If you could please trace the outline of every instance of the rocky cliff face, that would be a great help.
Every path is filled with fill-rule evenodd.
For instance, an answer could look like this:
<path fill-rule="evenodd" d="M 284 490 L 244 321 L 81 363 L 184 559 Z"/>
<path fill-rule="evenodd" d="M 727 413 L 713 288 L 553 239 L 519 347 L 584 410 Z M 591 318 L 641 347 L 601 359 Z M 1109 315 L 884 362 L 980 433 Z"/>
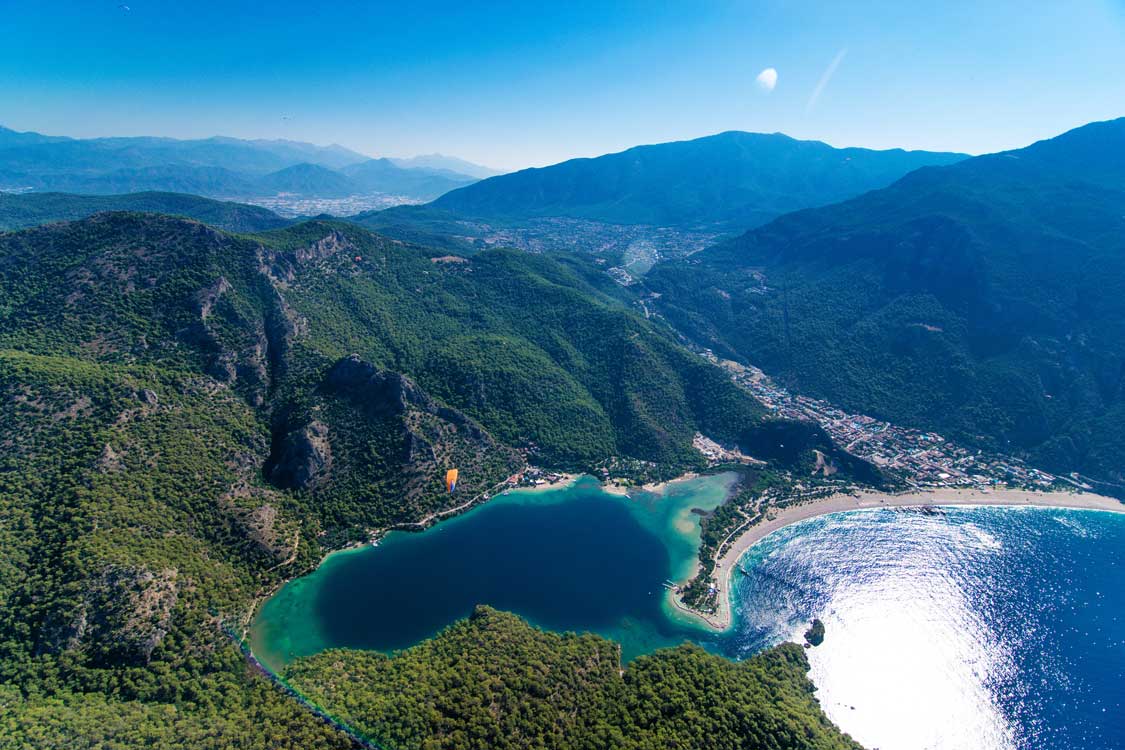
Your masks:
<path fill-rule="evenodd" d="M 463 493 L 477 493 L 504 478 L 524 463 L 520 454 L 496 441 L 475 421 L 431 397 L 407 375 L 378 368 L 354 354 L 335 362 L 311 396 L 314 405 L 306 414 L 285 424 L 275 439 L 275 448 L 267 465 L 267 476 L 278 487 L 330 493 L 346 486 L 389 489 L 402 500 L 404 508 L 419 504 L 433 508 L 449 504 L 441 478 L 447 468 L 461 468 Z"/>
<path fill-rule="evenodd" d="M 326 479 L 332 464 L 332 451 L 328 436 L 328 427 L 320 421 L 313 421 L 308 424 L 291 430 L 282 439 L 279 447 L 271 461 L 269 473 L 272 481 L 281 488 L 306 490 L 314 489 L 321 480 Z"/>

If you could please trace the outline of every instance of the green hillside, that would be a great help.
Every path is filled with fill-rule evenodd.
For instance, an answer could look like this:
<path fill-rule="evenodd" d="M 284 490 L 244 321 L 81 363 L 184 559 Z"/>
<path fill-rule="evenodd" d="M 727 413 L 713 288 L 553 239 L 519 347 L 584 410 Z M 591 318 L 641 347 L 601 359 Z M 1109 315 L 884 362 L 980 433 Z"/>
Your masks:
<path fill-rule="evenodd" d="M 287 672 L 292 683 L 319 704 L 367 736 L 396 748 L 500 749 L 557 748 L 571 750 L 697 748 L 853 749 L 859 747 L 823 718 L 806 673 L 809 667 L 802 649 L 789 643 L 736 664 L 689 645 L 638 658 L 622 672 L 618 645 L 593 635 L 560 635 L 538 631 L 515 616 L 479 606 L 470 619 L 454 625 L 430 641 L 390 657 L 371 652 L 335 650 L 295 662 Z"/>
<path fill-rule="evenodd" d="M 1119 492 L 1125 477 L 1125 429 L 1125 188 L 1125 119 L 1093 124 L 1020 150 L 976 158 L 951 166 L 918 170 L 890 187 L 837 205 L 794 213 L 689 259 L 656 268 L 646 279 L 663 313 L 680 329 L 726 355 L 750 361 L 797 388 L 863 412 L 940 431 L 972 443 L 1022 455 L 1052 471 L 1082 473 L 1111 483 L 1100 488 Z"/>
<path fill-rule="evenodd" d="M 389 524 L 415 521 L 486 491 L 525 463 L 588 470 L 609 460 L 646 476 L 670 476 L 702 464 L 690 441 L 696 431 L 764 451 L 778 448 L 775 425 L 722 372 L 677 345 L 669 334 L 630 311 L 619 286 L 581 263 L 501 250 L 461 259 L 379 237 L 350 224 L 311 222 L 258 235 L 231 235 L 186 219 L 139 213 L 102 213 L 89 219 L 0 234 L 0 422 L 6 425 L 0 471 L 0 727 L 21 746 L 332 747 L 347 743 L 250 669 L 224 629 L 245 624 L 258 597 L 316 563 L 327 549 Z M 458 496 L 446 494 L 441 479 L 449 465 L 462 470 Z M 807 692 L 799 669 L 794 694 Z"/>

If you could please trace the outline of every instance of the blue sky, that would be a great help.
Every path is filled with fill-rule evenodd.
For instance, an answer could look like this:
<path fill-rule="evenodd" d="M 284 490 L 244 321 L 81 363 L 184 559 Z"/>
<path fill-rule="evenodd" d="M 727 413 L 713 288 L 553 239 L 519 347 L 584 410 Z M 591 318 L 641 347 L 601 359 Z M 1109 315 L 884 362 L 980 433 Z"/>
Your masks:
<path fill-rule="evenodd" d="M 1087 122 L 1125 115 L 1125 0 L 1069 0 L 1065 3 L 1013 2 L 800 2 L 796 0 L 590 3 L 467 2 L 216 2 L 173 0 L 118 0 L 0 0 L 0 125 L 71 136 L 131 135 L 279 137 L 346 145 L 368 154 L 403 156 L 437 151 L 508 169 L 621 150 L 632 145 L 696 137 L 725 130 L 778 131 L 839 145 L 957 150 L 977 153 L 1019 146 Z M 767 92 L 754 81 L 763 68 L 777 69 L 777 85 Z"/>

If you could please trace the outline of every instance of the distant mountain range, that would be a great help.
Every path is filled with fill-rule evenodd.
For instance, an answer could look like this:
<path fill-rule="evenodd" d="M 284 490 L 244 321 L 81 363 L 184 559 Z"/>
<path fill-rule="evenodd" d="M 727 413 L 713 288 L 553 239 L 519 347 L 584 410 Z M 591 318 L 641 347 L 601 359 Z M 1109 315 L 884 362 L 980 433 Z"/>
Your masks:
<path fill-rule="evenodd" d="M 1077 472 L 1119 484 L 1125 482 L 1125 202 L 1125 119 L 1091 124 L 1029 147 L 914 171 L 891 186 L 836 205 L 793 213 L 700 254 L 658 267 L 645 278 L 657 306 L 676 327 L 726 357 L 747 360 L 784 379 L 795 388 L 877 416 L 932 429 L 984 446 L 1024 455 L 1048 470 Z"/>
<path fill-rule="evenodd" d="M 591 159 L 574 159 L 557 165 L 497 176 L 446 194 L 434 202 L 433 207 L 472 217 L 515 220 L 543 217 L 564 217 L 616 223 L 737 230 L 758 226 L 787 212 L 843 200 L 886 185 L 919 167 L 954 163 L 966 157 L 962 154 L 896 150 L 880 151 L 858 148 L 837 149 L 818 141 L 800 141 L 781 134 L 763 134 L 732 131 L 694 140 L 641 146 Z"/>
<path fill-rule="evenodd" d="M 168 191 L 224 198 L 251 198 L 285 193 L 310 198 L 333 198 L 372 193 L 394 194 L 413 201 L 430 200 L 449 190 L 471 184 L 477 178 L 442 167 L 400 166 L 387 159 L 372 159 L 337 145 L 325 147 L 287 140 L 243 140 L 221 137 L 197 140 L 145 137 L 76 139 L 21 133 L 0 127 L 0 189 L 70 192 L 88 194 L 111 194 L 147 191 Z"/>
<path fill-rule="evenodd" d="M 105 211 L 123 211 L 157 213 L 190 218 L 232 232 L 258 232 L 287 226 L 291 222 L 262 207 L 222 201 L 186 194 L 154 192 L 118 195 L 77 195 L 61 193 L 44 193 L 0 194 L 0 231 L 19 229 L 53 222 L 80 219 Z"/>
<path fill-rule="evenodd" d="M 426 155 L 420 155 L 409 158 L 394 158 L 390 159 L 395 165 L 404 168 L 421 168 L 469 176 L 480 179 L 496 176 L 505 172 L 484 166 L 455 157 L 435 153 Z"/>

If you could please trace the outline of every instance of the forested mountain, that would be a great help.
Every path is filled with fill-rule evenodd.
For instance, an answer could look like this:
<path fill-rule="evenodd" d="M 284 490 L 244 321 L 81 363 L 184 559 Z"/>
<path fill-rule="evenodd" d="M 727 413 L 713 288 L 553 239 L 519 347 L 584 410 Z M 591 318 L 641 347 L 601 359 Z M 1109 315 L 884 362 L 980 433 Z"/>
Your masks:
<path fill-rule="evenodd" d="M 659 267 L 646 278 L 661 310 L 677 327 L 728 355 L 749 360 L 800 389 L 874 415 L 939 430 L 977 444 L 1023 454 L 1052 471 L 1076 471 L 1119 484 L 1125 480 L 1125 230 L 1125 119 L 1092 124 L 1022 149 L 916 171 L 891 186 L 833 206 L 797 212 L 691 258 Z"/>
<path fill-rule="evenodd" d="M 96 213 L 108 211 L 128 211 L 158 213 L 188 217 L 231 232 L 255 232 L 283 227 L 291 222 L 262 207 L 214 200 L 193 195 L 174 193 L 149 192 L 129 194 L 100 196 L 57 193 L 0 194 L 0 230 L 13 230 L 52 222 L 84 218 Z"/>
<path fill-rule="evenodd" d="M 309 197 L 332 198 L 365 193 L 388 193 L 418 200 L 430 200 L 447 191 L 473 182 L 475 178 L 442 169 L 401 167 L 386 159 L 374 160 L 336 145 L 324 147 L 294 141 L 247 140 L 219 137 L 200 140 L 143 137 L 80 139 L 52 137 L 0 129 L 0 189 L 40 190 L 94 194 L 110 194 L 147 191 L 173 191 L 224 198 L 266 196 L 288 193 Z"/>
<path fill-rule="evenodd" d="M 857 148 L 837 149 L 818 141 L 799 141 L 782 134 L 763 134 L 732 131 L 694 140 L 643 146 L 591 159 L 576 159 L 540 169 L 528 169 L 491 178 L 440 197 L 433 206 L 472 217 L 518 219 L 553 216 L 588 219 L 623 224 L 705 227 L 731 232 L 757 226 L 790 211 L 835 202 L 888 184 L 914 169 L 928 165 L 953 163 L 965 157 L 959 154 L 896 150 L 880 151 Z"/>
<path fill-rule="evenodd" d="M 512 251 L 487 251 L 466 260 L 383 238 L 349 224 L 310 222 L 257 235 L 229 235 L 194 221 L 150 214 L 110 213 L 0 235 L 0 490 L 0 711 L 6 735 L 24 744 L 72 746 L 99 742 L 210 747 L 326 747 L 345 744 L 319 721 L 250 672 L 227 633 L 245 622 L 258 595 L 317 561 L 325 548 L 364 536 L 364 529 L 420 519 L 492 487 L 530 459 L 544 466 L 590 468 L 616 458 L 618 470 L 664 477 L 702 464 L 690 441 L 696 431 L 790 463 L 807 458 L 778 451 L 777 432 L 755 403 L 720 371 L 676 344 L 671 335 L 630 311 L 617 284 L 585 264 Z M 808 699 L 802 664 L 785 673 L 797 709 L 762 705 L 760 730 L 772 733 L 774 710 L 797 735 L 836 737 Z M 459 497 L 445 493 L 441 476 L 448 466 L 460 467 Z M 521 690 L 522 673 L 503 673 L 498 689 Z M 669 659 L 667 676 L 692 664 Z"/>
<path fill-rule="evenodd" d="M 460 750 L 485 747 L 496 750 L 537 747 L 573 750 L 695 748 L 859 749 L 857 745 L 823 718 L 806 675 L 808 664 L 802 649 L 788 643 L 736 664 L 690 645 L 642 656 L 621 672 L 619 646 L 598 636 L 543 633 L 514 616 L 480 606 L 469 619 L 454 625 L 430 641 L 390 657 L 373 652 L 334 650 L 296 662 L 288 671 L 292 682 L 319 704 L 366 735 L 399 750 L 439 747 Z M 509 677 L 520 673 L 518 684 Z"/>

